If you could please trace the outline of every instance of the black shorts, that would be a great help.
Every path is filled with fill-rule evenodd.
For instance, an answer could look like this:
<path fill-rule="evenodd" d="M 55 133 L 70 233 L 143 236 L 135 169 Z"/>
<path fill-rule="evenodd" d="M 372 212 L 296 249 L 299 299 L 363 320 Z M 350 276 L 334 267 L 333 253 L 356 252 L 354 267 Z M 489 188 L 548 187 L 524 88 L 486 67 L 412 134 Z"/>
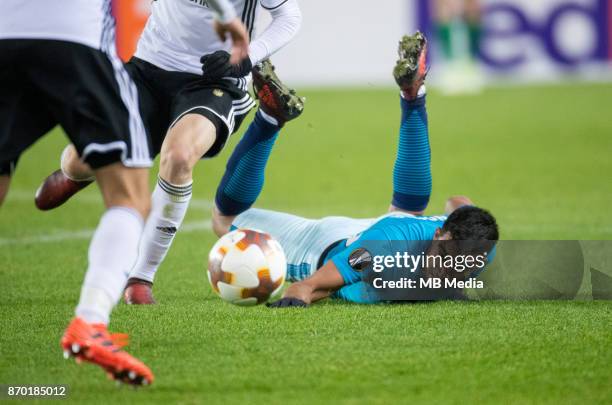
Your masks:
<path fill-rule="evenodd" d="M 94 169 L 120 161 L 131 167 L 147 167 L 151 165 L 151 148 L 138 107 L 137 90 L 112 46 L 103 51 L 72 42 L 40 39 L 0 40 L 0 174 L 11 174 L 19 157 L 27 148 L 57 125 L 61 125 L 83 159 Z"/>
<path fill-rule="evenodd" d="M 255 104 L 246 90 L 246 79 L 240 79 L 233 81 L 224 79 L 212 82 L 204 80 L 202 76 L 196 74 L 164 70 L 144 60 L 133 57 L 125 66 L 138 88 L 140 108 L 141 113 L 152 142 L 152 158 L 158 154 L 167 132 L 180 118 L 189 113 L 199 114 L 209 119 L 217 128 L 216 141 L 203 157 L 214 157 L 222 150 L 230 136 L 237 131 L 244 118 Z"/>

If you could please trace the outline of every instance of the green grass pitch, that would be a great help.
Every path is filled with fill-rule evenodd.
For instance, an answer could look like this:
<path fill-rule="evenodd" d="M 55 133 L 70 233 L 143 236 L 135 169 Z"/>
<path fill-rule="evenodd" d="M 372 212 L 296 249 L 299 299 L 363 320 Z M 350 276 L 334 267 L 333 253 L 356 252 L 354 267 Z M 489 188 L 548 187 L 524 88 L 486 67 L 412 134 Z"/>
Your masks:
<path fill-rule="evenodd" d="M 0 384 L 69 384 L 71 401 L 105 403 L 427 403 L 612 403 L 612 304 L 608 302 L 488 302 L 363 306 L 326 302 L 305 310 L 270 310 L 264 307 L 240 308 L 222 302 L 210 291 L 205 274 L 206 256 L 215 239 L 208 226 L 210 203 L 237 135 L 219 158 L 199 163 L 195 176 L 195 198 L 182 231 L 158 275 L 155 292 L 160 305 L 149 307 L 118 306 L 111 323 L 111 330 L 131 333 L 130 351 L 144 360 L 156 374 L 156 384 L 145 389 L 116 388 L 97 367 L 64 361 L 58 342 L 75 306 L 86 263 L 88 240 L 103 208 L 94 186 L 55 212 L 40 213 L 31 200 L 40 180 L 57 166 L 64 139 L 58 129 L 24 154 L 5 205 L 0 212 Z M 439 213 L 447 196 L 459 193 L 468 195 L 498 216 L 503 239 L 611 239 L 612 165 L 612 84 L 490 89 L 480 96 L 444 98 L 432 91 L 428 100 L 433 163 L 434 187 L 429 213 Z M 314 217 L 327 215 L 378 216 L 387 210 L 399 119 L 398 95 L 394 89 L 304 90 L 308 99 L 304 115 L 284 129 L 271 159 L 263 193 L 257 205 Z"/>

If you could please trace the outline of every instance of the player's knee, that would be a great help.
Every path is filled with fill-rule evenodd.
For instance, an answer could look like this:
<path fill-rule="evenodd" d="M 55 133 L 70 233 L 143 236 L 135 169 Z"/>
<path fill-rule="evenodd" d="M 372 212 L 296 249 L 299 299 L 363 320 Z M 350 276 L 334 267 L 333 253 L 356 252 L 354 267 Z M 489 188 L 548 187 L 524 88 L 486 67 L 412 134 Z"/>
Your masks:
<path fill-rule="evenodd" d="M 184 183 L 191 180 L 191 174 L 194 166 L 199 160 L 210 148 L 213 144 L 216 136 L 216 130 L 213 124 L 203 116 L 193 114 L 189 114 L 184 117 L 171 129 L 162 146 L 160 168 L 160 173 L 164 179 L 170 182 L 178 184 Z"/>
<path fill-rule="evenodd" d="M 179 184 L 180 180 L 186 177 L 191 177 L 191 173 L 194 165 L 197 160 L 188 146 L 174 145 L 162 151 L 160 163 L 160 171 L 164 179 L 172 183 Z"/>

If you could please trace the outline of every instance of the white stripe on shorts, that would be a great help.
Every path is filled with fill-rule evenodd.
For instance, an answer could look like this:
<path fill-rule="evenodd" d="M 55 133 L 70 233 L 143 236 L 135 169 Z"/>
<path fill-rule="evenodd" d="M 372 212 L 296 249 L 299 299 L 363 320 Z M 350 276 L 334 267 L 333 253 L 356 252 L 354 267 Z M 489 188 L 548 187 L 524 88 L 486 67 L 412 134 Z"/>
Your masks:
<path fill-rule="evenodd" d="M 139 104 L 137 89 L 124 67 L 122 62 L 117 54 L 115 42 L 115 20 L 112 14 L 111 4 L 111 0 L 105 0 L 103 6 L 104 16 L 103 28 L 101 42 L 101 49 L 108 57 L 113 67 L 115 78 L 118 84 L 121 98 L 127 109 L 129 114 L 129 126 L 131 145 L 131 155 L 124 160 L 125 166 L 138 167 L 150 167 L 152 164 L 148 143 L 148 139 L 144 124 L 140 115 Z"/>

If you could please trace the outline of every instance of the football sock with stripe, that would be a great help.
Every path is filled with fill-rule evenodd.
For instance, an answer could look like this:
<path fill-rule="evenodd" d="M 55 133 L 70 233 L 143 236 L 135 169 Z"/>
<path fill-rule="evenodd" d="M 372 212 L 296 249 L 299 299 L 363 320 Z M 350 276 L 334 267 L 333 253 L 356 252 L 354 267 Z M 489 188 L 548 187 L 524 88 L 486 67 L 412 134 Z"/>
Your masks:
<path fill-rule="evenodd" d="M 158 183 L 152 195 L 152 205 L 150 214 L 146 222 L 139 250 L 138 260 L 130 273 L 130 277 L 153 282 L 156 271 L 165 257 L 186 214 L 192 195 L 192 182 L 182 185 L 173 185 L 158 176 Z"/>
<path fill-rule="evenodd" d="M 79 303 L 76 309 L 76 315 L 91 323 L 100 323 L 107 324 L 112 310 L 119 300 L 125 287 L 129 272 L 137 258 L 138 246 L 143 230 L 144 222 L 142 216 L 133 209 L 125 207 L 111 207 L 103 215 L 91 241 L 88 256 L 88 267 L 82 289 Z"/>
<path fill-rule="evenodd" d="M 259 195 L 263 187 L 265 170 L 271 151 L 280 131 L 280 127 L 272 123 L 260 109 L 243 137 L 234 150 L 227 164 L 225 173 L 218 187 L 215 200 L 217 208 L 225 215 L 238 215 L 251 207 Z"/>
<path fill-rule="evenodd" d="M 414 100 L 409 101 L 401 97 L 401 105 L 402 113 L 400 129 L 398 150 L 393 173 L 393 195 L 392 204 L 398 208 L 410 211 L 422 211 L 427 207 L 432 189 L 431 158 L 428 131 L 428 122 L 426 108 L 426 96 L 422 95 Z"/>

